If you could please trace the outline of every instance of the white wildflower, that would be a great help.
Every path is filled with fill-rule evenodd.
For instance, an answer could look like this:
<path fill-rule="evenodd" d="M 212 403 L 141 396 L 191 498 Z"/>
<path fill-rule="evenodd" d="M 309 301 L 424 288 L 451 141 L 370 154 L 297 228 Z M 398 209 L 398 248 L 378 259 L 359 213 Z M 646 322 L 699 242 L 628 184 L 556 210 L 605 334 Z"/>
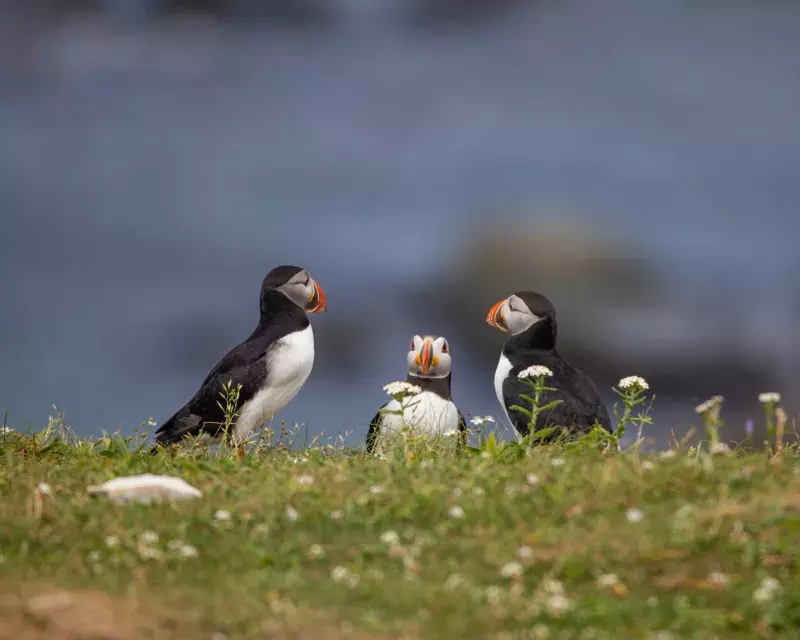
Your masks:
<path fill-rule="evenodd" d="M 726 443 L 720 442 L 715 442 L 710 448 L 710 453 L 713 454 L 726 455 L 731 453 L 731 449 Z"/>
<path fill-rule="evenodd" d="M 7 435 L 15 432 L 15 429 L 12 428 L 7 426 L 4 426 L 0 427 L 0 434 Z"/>
<path fill-rule="evenodd" d="M 717 395 L 704 402 L 699 405 L 695 408 L 695 412 L 699 415 L 703 415 L 716 408 L 720 406 L 724 401 L 724 397 L 720 395 Z"/>
<path fill-rule="evenodd" d="M 178 552 L 183 546 L 183 542 L 179 540 L 170 540 L 167 544 L 167 548 L 169 551 Z"/>
<path fill-rule="evenodd" d="M 297 521 L 300 517 L 298 511 L 291 506 L 287 506 L 285 511 L 286 517 L 289 521 L 293 522 Z"/>
<path fill-rule="evenodd" d="M 503 566 L 500 571 L 500 575 L 505 578 L 512 578 L 520 576 L 523 574 L 524 568 L 520 562 L 516 561 L 512 561 Z"/>
<path fill-rule="evenodd" d="M 91 551 L 88 555 L 88 560 L 93 563 L 97 563 L 101 561 L 102 557 L 102 555 L 99 551 L 95 550 Z"/>
<path fill-rule="evenodd" d="M 369 493 L 373 495 L 377 495 L 382 493 L 384 489 L 383 486 L 379 485 L 374 485 L 369 488 Z"/>
<path fill-rule="evenodd" d="M 428 459 L 424 459 L 419 465 L 421 469 L 425 469 L 432 468 L 433 466 L 433 462 Z"/>
<path fill-rule="evenodd" d="M 564 594 L 564 588 L 563 583 L 557 580 L 548 578 L 543 581 L 541 585 L 544 591 L 549 594 Z"/>
<path fill-rule="evenodd" d="M 754 600 L 760 603 L 764 603 L 772 600 L 775 592 L 779 590 L 781 585 L 775 578 L 764 578 L 760 585 L 753 595 Z"/>
<path fill-rule="evenodd" d="M 550 637 L 550 632 L 549 628 L 545 625 L 540 623 L 536 625 L 531 629 L 531 633 L 532 637 L 538 640 L 544 640 Z"/>
<path fill-rule="evenodd" d="M 517 549 L 515 553 L 516 557 L 520 560 L 526 560 L 532 558 L 534 555 L 534 551 L 531 547 L 523 545 Z"/>
<path fill-rule="evenodd" d="M 458 505 L 454 505 L 449 509 L 448 514 L 451 518 L 460 519 L 464 517 L 465 513 L 463 508 Z"/>
<path fill-rule="evenodd" d="M 609 588 L 614 586 L 618 584 L 619 582 L 618 576 L 615 574 L 603 574 L 596 579 L 596 585 L 600 588 Z"/>
<path fill-rule="evenodd" d="M 458 432 L 457 429 L 452 429 L 444 432 L 443 435 L 445 437 L 451 437 L 455 436 Z"/>
<path fill-rule="evenodd" d="M 153 416 L 148 419 L 147 425 L 148 423 L 148 427 L 152 428 L 156 426 L 158 424 Z"/>
<path fill-rule="evenodd" d="M 537 485 L 540 481 L 540 480 L 539 476 L 533 473 L 531 473 L 527 475 L 527 484 L 533 486 Z"/>
<path fill-rule="evenodd" d="M 52 491 L 51 486 L 43 482 L 38 484 L 37 488 L 40 494 L 46 496 L 52 496 Z"/>
<path fill-rule="evenodd" d="M 116 536 L 110 535 L 105 538 L 105 543 L 108 548 L 115 548 L 118 546 L 119 542 L 118 538 Z"/>
<path fill-rule="evenodd" d="M 389 530 L 381 534 L 380 539 L 381 543 L 390 546 L 397 546 L 400 542 L 400 538 L 398 534 L 394 531 Z"/>
<path fill-rule="evenodd" d="M 564 465 L 565 461 L 564 458 L 557 458 L 559 457 L 551 459 L 551 464 L 553 468 L 558 468 Z"/>
<path fill-rule="evenodd" d="M 231 520 L 231 514 L 228 510 L 220 509 L 214 513 L 214 519 L 221 522 L 226 522 Z"/>
<path fill-rule="evenodd" d="M 659 459 L 665 460 L 674 458 L 677 456 L 677 452 L 674 450 L 671 449 L 660 452 L 658 455 Z"/>
<path fill-rule="evenodd" d="M 309 475 L 302 475 L 297 478 L 297 480 L 298 484 L 306 486 L 312 485 L 314 481 L 313 477 Z"/>
<path fill-rule="evenodd" d="M 418 386 L 410 384 L 406 382 L 392 382 L 383 387 L 385 392 L 390 396 L 405 395 L 415 395 L 421 393 L 422 389 Z"/>
<path fill-rule="evenodd" d="M 445 580 L 444 587 L 446 591 L 454 591 L 465 583 L 464 578 L 459 574 L 455 573 L 450 575 L 449 575 L 447 579 Z"/>
<path fill-rule="evenodd" d="M 646 380 L 639 376 L 630 376 L 623 378 L 619 381 L 618 386 L 621 389 L 626 389 L 632 387 L 638 387 L 643 390 L 649 390 L 649 385 Z"/>
<path fill-rule="evenodd" d="M 637 508 L 629 508 L 626 512 L 626 517 L 630 522 L 635 523 L 641 523 L 644 519 L 644 515 L 643 511 Z"/>
<path fill-rule="evenodd" d="M 564 613 L 568 611 L 571 605 L 570 601 L 562 594 L 554 594 L 549 596 L 545 602 L 545 606 L 550 614 L 556 617 L 563 615 Z"/>
<path fill-rule="evenodd" d="M 330 514 L 330 518 L 333 520 L 337 521 L 342 520 L 343 515 L 341 511 L 339 510 L 332 510 Z"/>
<path fill-rule="evenodd" d="M 198 553 L 197 549 L 191 545 L 182 545 L 179 551 L 179 554 L 184 557 L 197 557 Z"/>
<path fill-rule="evenodd" d="M 346 580 L 350 573 L 348 569 L 342 566 L 337 566 L 332 569 L 331 574 L 331 579 L 335 582 L 340 583 Z"/>
<path fill-rule="evenodd" d="M 351 588 L 355 588 L 359 582 L 359 576 L 350 572 L 346 567 L 338 566 L 331 571 L 331 579 L 335 582 L 345 584 Z"/>
<path fill-rule="evenodd" d="M 485 416 L 483 417 L 477 416 L 470 420 L 471 424 L 476 426 L 480 426 L 487 423 L 495 423 L 495 419 L 491 416 Z"/>
<path fill-rule="evenodd" d="M 314 558 L 318 558 L 324 556 L 324 550 L 322 546 L 318 544 L 312 544 L 309 548 L 308 552 L 308 556 L 313 559 Z"/>
<path fill-rule="evenodd" d="M 767 392 L 759 394 L 758 398 L 760 403 L 765 404 L 778 404 L 781 400 L 781 394 L 774 392 Z"/>
<path fill-rule="evenodd" d="M 711 572 L 707 578 L 708 582 L 719 588 L 725 588 L 728 583 L 728 578 L 725 573 L 719 572 Z"/>
<path fill-rule="evenodd" d="M 653 470 L 654 466 L 655 466 L 652 461 L 646 460 L 644 461 L 643 461 L 641 466 L 644 470 L 649 471 Z"/>
<path fill-rule="evenodd" d="M 159 558 L 161 554 L 159 550 L 151 547 L 143 546 L 139 551 L 140 556 L 145 559 L 155 559 Z"/>
<path fill-rule="evenodd" d="M 534 365 L 525 369 L 518 374 L 518 379 L 523 379 L 545 377 L 549 377 L 553 376 L 553 372 L 548 367 L 539 365 Z"/>
<path fill-rule="evenodd" d="M 502 590 L 498 587 L 493 585 L 486 588 L 485 593 L 486 599 L 488 603 L 495 606 L 500 604 L 502 597 Z"/>
<path fill-rule="evenodd" d="M 140 539 L 141 544 L 154 544 L 158 542 L 159 538 L 157 533 L 153 531 L 146 531 L 141 534 Z"/>

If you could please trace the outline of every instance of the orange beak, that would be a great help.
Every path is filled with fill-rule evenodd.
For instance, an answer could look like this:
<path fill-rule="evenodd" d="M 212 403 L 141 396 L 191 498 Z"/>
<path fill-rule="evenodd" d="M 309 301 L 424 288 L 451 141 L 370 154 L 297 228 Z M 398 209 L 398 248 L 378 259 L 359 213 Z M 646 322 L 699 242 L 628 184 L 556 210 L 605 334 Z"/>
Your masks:
<path fill-rule="evenodd" d="M 422 373 L 426 375 L 428 374 L 432 365 L 435 366 L 438 362 L 438 358 L 433 353 L 433 342 L 430 338 L 426 338 L 423 343 L 423 346 L 420 354 L 415 359 L 416 363 L 420 366 Z"/>
<path fill-rule="evenodd" d="M 312 313 L 325 312 L 327 308 L 326 298 L 324 292 L 314 279 L 312 279 L 312 291 L 307 302 L 306 307 L 307 313 Z"/>
<path fill-rule="evenodd" d="M 502 308 L 507 299 L 503 299 L 491 307 L 486 318 L 486 323 L 507 333 L 508 329 L 502 312 Z"/>

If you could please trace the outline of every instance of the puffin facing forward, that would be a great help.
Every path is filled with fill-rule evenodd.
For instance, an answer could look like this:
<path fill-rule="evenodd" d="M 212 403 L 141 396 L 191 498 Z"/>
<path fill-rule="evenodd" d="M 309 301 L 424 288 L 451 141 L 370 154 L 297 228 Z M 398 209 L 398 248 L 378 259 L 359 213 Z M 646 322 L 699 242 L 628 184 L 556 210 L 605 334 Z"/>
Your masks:
<path fill-rule="evenodd" d="M 612 431 L 608 412 L 593 381 L 585 374 L 563 359 L 556 350 L 557 327 L 555 310 L 551 302 L 543 295 L 532 292 L 519 292 L 495 304 L 490 310 L 485 320 L 488 324 L 510 334 L 501 354 L 494 378 L 496 394 L 509 420 L 520 435 L 528 435 L 528 417 L 510 408 L 515 405 L 528 407 L 530 403 L 521 398 L 521 394 L 529 395 L 530 387 L 517 377 L 520 372 L 533 365 L 544 365 L 553 372 L 553 376 L 546 379 L 546 385 L 557 390 L 543 393 L 542 405 L 557 399 L 562 401 L 546 415 L 542 414 L 535 428 L 540 430 L 546 426 L 564 426 L 572 433 L 587 432 L 597 423 L 608 431 Z"/>
<path fill-rule="evenodd" d="M 366 439 L 367 453 L 384 453 L 391 441 L 399 435 L 405 425 L 416 433 L 434 437 L 442 436 L 449 432 L 455 435 L 459 447 L 465 443 L 467 431 L 464 417 L 452 401 L 451 390 L 451 359 L 448 342 L 444 337 L 415 335 L 412 339 L 407 358 L 408 371 L 406 382 L 419 387 L 422 391 L 404 402 L 403 416 L 390 412 L 400 412 L 401 406 L 395 398 L 385 404 L 372 419 Z"/>
<path fill-rule="evenodd" d="M 233 389 L 241 385 L 236 415 L 229 435 L 236 444 L 244 442 L 254 430 L 273 417 L 291 401 L 306 381 L 312 369 L 314 358 L 314 338 L 308 314 L 326 311 L 326 299 L 321 287 L 311 278 L 306 270 L 292 266 L 281 266 L 270 271 L 263 281 L 260 297 L 260 319 L 256 328 L 246 340 L 231 350 L 210 372 L 193 398 L 156 431 L 156 444 L 165 445 L 178 442 L 185 437 L 201 437 L 216 443 L 223 437 L 225 414 L 218 403 L 223 386 L 230 382 Z"/>

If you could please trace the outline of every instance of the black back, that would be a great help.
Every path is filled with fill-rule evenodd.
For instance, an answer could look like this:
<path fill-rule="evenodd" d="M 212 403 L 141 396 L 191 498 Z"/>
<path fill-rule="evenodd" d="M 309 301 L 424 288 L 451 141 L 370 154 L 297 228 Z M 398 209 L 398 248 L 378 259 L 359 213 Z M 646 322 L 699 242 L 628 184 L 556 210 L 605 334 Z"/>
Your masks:
<path fill-rule="evenodd" d="M 219 436 L 224 425 L 224 413 L 218 404 L 222 399 L 220 393 L 229 380 L 234 388 L 241 384 L 239 407 L 253 397 L 265 383 L 269 373 L 269 351 L 276 341 L 289 334 L 303 329 L 309 325 L 307 313 L 274 287 L 282 285 L 301 269 L 294 267 L 279 267 L 268 274 L 263 283 L 260 299 L 260 319 L 258 325 L 248 338 L 225 355 L 210 372 L 193 398 L 156 430 L 156 441 L 161 444 L 169 444 L 178 441 L 186 436 L 197 436 L 204 433 L 214 437 Z"/>
<path fill-rule="evenodd" d="M 432 392 L 446 400 L 452 401 L 451 388 L 452 374 L 442 378 L 431 378 L 416 376 L 408 372 L 406 382 L 420 387 L 422 391 Z M 382 411 L 392 400 L 383 405 L 373 418 L 370 423 L 366 439 L 366 451 L 371 455 L 374 451 L 381 426 Z M 457 409 L 459 436 L 459 449 L 466 444 L 467 434 L 466 422 L 461 411 Z"/>
<path fill-rule="evenodd" d="M 541 400 L 542 406 L 557 399 L 562 401 L 550 412 L 539 416 L 535 428 L 541 429 L 547 426 L 563 426 L 573 433 L 590 431 L 596 423 L 611 432 L 611 424 L 608 412 L 593 381 L 584 373 L 562 358 L 556 350 L 557 326 L 554 306 L 543 295 L 530 292 L 516 293 L 541 320 L 525 331 L 509 338 L 503 349 L 503 353 L 511 363 L 513 367 L 503 383 L 503 398 L 506 409 L 516 429 L 523 436 L 529 432 L 527 416 L 509 408 L 515 405 L 529 408 L 531 403 L 521 398 L 521 394 L 530 395 L 530 385 L 518 379 L 519 372 L 533 365 L 547 366 L 554 375 L 546 379 L 546 386 L 557 389 L 551 392 L 545 392 Z M 553 439 L 559 434 L 553 433 Z"/>

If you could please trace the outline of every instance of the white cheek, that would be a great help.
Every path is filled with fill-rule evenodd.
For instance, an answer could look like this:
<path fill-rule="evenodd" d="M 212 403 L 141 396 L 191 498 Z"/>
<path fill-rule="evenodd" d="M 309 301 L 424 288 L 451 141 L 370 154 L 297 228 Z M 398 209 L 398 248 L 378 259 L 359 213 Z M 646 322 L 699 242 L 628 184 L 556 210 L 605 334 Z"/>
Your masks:
<path fill-rule="evenodd" d="M 510 332 L 514 335 L 523 332 L 542 319 L 535 315 L 518 311 L 511 311 L 507 317 L 507 324 Z"/>

